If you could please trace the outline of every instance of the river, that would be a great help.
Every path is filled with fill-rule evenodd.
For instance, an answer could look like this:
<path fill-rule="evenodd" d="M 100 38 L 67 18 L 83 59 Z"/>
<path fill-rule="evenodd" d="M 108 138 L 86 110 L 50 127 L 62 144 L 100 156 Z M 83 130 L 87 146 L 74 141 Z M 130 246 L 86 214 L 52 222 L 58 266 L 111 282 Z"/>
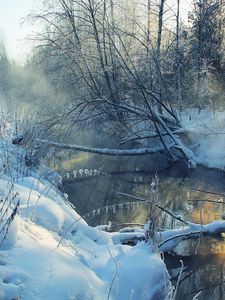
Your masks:
<path fill-rule="evenodd" d="M 77 212 L 83 215 L 91 211 L 95 211 L 86 221 L 91 225 L 108 224 L 109 220 L 112 224 L 125 223 L 135 223 L 142 224 L 146 222 L 149 208 L 145 205 L 130 205 L 124 204 L 132 199 L 118 195 L 116 193 L 126 193 L 137 196 L 147 198 L 151 196 L 151 183 L 156 175 L 159 179 L 159 204 L 181 215 L 187 220 L 204 224 L 221 218 L 225 208 L 224 204 L 209 201 L 223 201 L 225 192 L 225 172 L 199 167 L 193 170 L 188 170 L 182 161 L 171 166 L 163 155 L 140 158 L 119 158 L 121 159 L 78 155 L 67 161 L 61 171 L 64 176 L 63 185 L 65 191 L 69 196 L 70 201 L 75 205 Z M 175 251 L 165 256 L 165 261 L 174 284 L 176 284 L 181 265 L 180 260 L 184 261 L 184 265 L 178 290 L 177 299 L 187 300 L 192 299 L 195 294 L 201 291 L 198 299 L 217 300 L 225 299 L 224 285 L 225 281 L 225 241 L 222 235 L 219 239 L 209 238 L 203 238 L 193 241 L 187 241 L 180 244 Z M 169 228 L 176 226 L 175 221 L 162 214 L 158 226 Z M 115 205 L 106 209 L 97 209 L 111 205 Z M 221 194 L 216 196 L 213 192 Z"/>

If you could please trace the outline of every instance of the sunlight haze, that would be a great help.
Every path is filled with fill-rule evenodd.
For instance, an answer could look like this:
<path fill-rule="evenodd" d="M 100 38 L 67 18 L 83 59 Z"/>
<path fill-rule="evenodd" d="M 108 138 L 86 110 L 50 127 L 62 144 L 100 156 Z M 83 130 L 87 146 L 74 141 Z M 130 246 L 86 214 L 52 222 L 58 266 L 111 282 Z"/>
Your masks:
<path fill-rule="evenodd" d="M 31 33 L 32 28 L 30 24 L 26 23 L 27 24 L 22 24 L 23 20 L 31 11 L 34 5 L 35 1 L 31 0 L 0 0 L 0 34 L 4 41 L 9 57 L 17 61 L 23 60 L 24 58 L 29 52 L 31 48 L 31 44 L 27 41 L 24 40 L 29 33 Z"/>

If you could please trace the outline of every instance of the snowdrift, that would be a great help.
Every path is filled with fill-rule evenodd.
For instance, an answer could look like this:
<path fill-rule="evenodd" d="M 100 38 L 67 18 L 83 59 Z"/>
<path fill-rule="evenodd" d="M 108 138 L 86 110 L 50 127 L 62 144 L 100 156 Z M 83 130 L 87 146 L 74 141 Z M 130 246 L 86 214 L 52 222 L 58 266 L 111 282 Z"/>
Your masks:
<path fill-rule="evenodd" d="M 206 109 L 201 111 L 193 108 L 185 111 L 180 115 L 182 127 L 187 134 L 188 138 L 188 141 L 185 141 L 190 148 L 193 152 L 196 158 L 196 163 L 203 165 L 210 168 L 223 169 L 225 168 L 225 133 L 224 129 L 225 119 L 225 113 L 221 111 L 211 111 Z"/>
<path fill-rule="evenodd" d="M 83 218 L 78 215 L 75 210 L 55 186 L 59 176 L 50 171 L 45 166 L 40 166 L 38 170 L 24 168 L 24 151 L 9 142 L 2 141 L 0 150 L 1 162 L 0 193 L 1 197 L 0 208 L 0 300 L 22 299 L 27 300 L 39 300 L 43 299 L 56 300 L 74 299 L 79 300 L 117 300 L 164 299 L 171 288 L 167 271 L 165 266 L 159 255 L 152 250 L 151 245 L 143 242 L 134 247 L 114 243 L 113 234 L 102 231 L 101 227 L 91 228 Z"/>

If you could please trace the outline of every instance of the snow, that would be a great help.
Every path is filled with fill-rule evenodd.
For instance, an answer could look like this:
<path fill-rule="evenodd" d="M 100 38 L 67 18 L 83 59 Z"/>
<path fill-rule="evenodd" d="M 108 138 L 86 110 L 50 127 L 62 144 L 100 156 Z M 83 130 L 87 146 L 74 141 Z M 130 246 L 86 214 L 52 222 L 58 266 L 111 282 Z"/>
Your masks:
<path fill-rule="evenodd" d="M 146 148 L 148 147 L 137 149 L 126 149 L 122 150 L 118 149 L 100 148 L 92 148 L 78 145 L 74 145 L 59 143 L 53 141 L 43 140 L 38 140 L 39 142 L 56 148 L 70 150 L 86 152 L 100 154 L 104 155 L 119 156 L 128 156 L 143 155 L 150 154 L 158 152 L 165 150 L 164 147 L 158 147 Z M 174 143 L 170 143 L 172 144 L 168 145 L 168 149 L 172 148 L 174 145 Z M 81 171 L 80 175 L 82 176 L 83 174 L 83 169 L 80 169 L 79 172 Z"/>
<path fill-rule="evenodd" d="M 102 231 L 102 226 L 90 227 L 68 202 L 63 194 L 56 188 L 55 183 L 59 176 L 42 165 L 36 170 L 24 166 L 24 152 L 9 142 L 3 141 L 0 144 L 1 163 L 3 167 L 8 160 L 8 167 L 2 171 L 0 178 L 0 195 L 3 200 L 0 204 L 0 300 L 20 299 L 27 300 L 38 300 L 42 299 L 55 300 L 69 299 L 84 300 L 116 300 L 163 299 L 171 287 L 168 274 L 165 265 L 158 252 L 153 251 L 151 245 L 143 242 L 133 247 L 121 244 L 122 237 L 127 234 L 122 232 L 120 236 Z M 18 207 L 16 215 L 14 213 Z"/>
<path fill-rule="evenodd" d="M 140 242 L 135 246 L 122 245 L 123 241 L 130 239 L 142 240 L 146 233 L 142 230 L 129 230 L 129 228 L 114 233 L 104 232 L 105 226 L 90 227 L 68 202 L 67 195 L 62 194 L 56 187 L 61 181 L 60 176 L 43 165 L 39 165 L 34 168 L 25 166 L 25 150 L 2 138 L 0 142 L 0 246 L 0 300 L 10 300 L 14 299 L 33 300 L 48 299 L 60 300 L 64 299 L 89 300 L 115 300 L 164 299 L 171 289 L 171 285 L 166 267 L 159 254 L 150 243 Z M 181 114 L 182 132 L 188 133 L 188 139 L 184 144 L 176 142 L 193 162 L 211 167 L 225 169 L 225 136 L 223 130 L 225 119 L 225 113 L 203 110 L 199 113 L 196 109 L 192 109 Z M 206 225 L 188 223 L 187 226 L 164 231 L 158 234 L 158 246 L 161 251 L 168 251 L 174 248 L 183 240 L 190 238 L 197 238 L 201 234 L 208 235 L 225 232 L 225 221 L 217 221 Z M 112 155 L 133 155 L 153 152 L 157 149 L 144 148 L 131 150 L 93 149 L 97 153 L 104 153 L 108 152 Z M 86 151 L 90 151 L 87 147 L 64 145 L 65 148 Z M 56 147 L 60 144 L 54 143 Z"/>
<path fill-rule="evenodd" d="M 141 241 L 134 247 L 123 245 L 122 242 L 130 239 L 141 240 L 146 236 L 144 230 L 137 229 L 132 231 L 127 228 L 115 233 L 104 232 L 106 226 L 91 227 L 87 223 L 68 202 L 67 195 L 62 194 L 56 187 L 61 181 L 60 176 L 43 165 L 36 167 L 26 167 L 24 150 L 5 139 L 0 139 L 0 195 L 1 199 L 0 206 L 0 300 L 10 300 L 14 299 L 33 300 L 48 299 L 60 300 L 64 299 L 89 300 L 115 300 L 164 299 L 171 289 L 171 285 L 166 267 L 159 254 L 151 244 Z M 182 130 L 188 133 L 188 140 L 180 146 L 194 162 L 211 167 L 225 169 L 225 136 L 223 130 L 225 119 L 225 114 L 221 112 L 198 111 L 194 109 L 181 114 Z M 169 251 L 174 248 L 182 241 L 189 238 L 197 238 L 200 234 L 209 235 L 225 232 L 225 221 L 216 221 L 206 225 L 188 223 L 182 227 L 165 231 L 158 233 L 158 246 L 161 251 Z M 126 154 L 126 150 L 102 149 L 93 149 L 98 153 L 104 153 L 109 151 L 112 155 L 135 154 L 143 154 L 154 149 L 133 149 Z M 75 146 L 84 151 L 90 150 L 85 147 Z M 68 148 L 74 145 L 63 145 Z"/>
<path fill-rule="evenodd" d="M 158 242 L 159 240 L 158 246 L 161 251 L 166 252 L 170 251 L 180 244 L 179 243 L 187 239 L 194 239 L 198 238 L 202 236 L 211 236 L 220 234 L 225 232 L 225 221 L 223 221 L 217 220 L 219 221 L 214 221 L 208 224 L 202 224 L 188 223 L 188 226 L 184 226 L 180 228 L 167 230 L 158 233 Z"/>
<path fill-rule="evenodd" d="M 131 251 L 125 255 L 121 256 L 121 259 L 119 260 L 120 266 L 118 278 L 118 282 L 117 291 L 115 295 L 115 299 L 121 300 L 126 299 L 130 299 L 132 294 L 132 299 L 140 299 L 140 295 L 142 295 L 143 299 L 151 299 L 153 293 L 154 294 L 158 295 L 158 299 L 163 299 L 164 293 L 164 289 L 159 293 L 161 287 L 165 286 L 165 276 L 164 271 L 161 267 L 161 260 L 158 255 L 149 256 L 149 250 L 147 246 L 142 244 L 139 244 Z M 123 287 L 128 284 L 133 289 L 127 289 Z M 127 274 L 133 274 L 133 276 L 127 277 Z M 135 260 L 139 257 L 139 263 Z M 151 268 L 148 266 L 151 265 Z"/>
<path fill-rule="evenodd" d="M 188 134 L 189 141 L 189 145 L 192 149 L 193 152 L 196 157 L 195 159 L 197 163 L 212 168 L 225 169 L 225 126 L 224 128 L 225 120 L 225 112 L 213 111 L 205 109 L 200 111 L 200 113 L 198 109 L 190 109 L 181 113 L 182 126 Z"/>

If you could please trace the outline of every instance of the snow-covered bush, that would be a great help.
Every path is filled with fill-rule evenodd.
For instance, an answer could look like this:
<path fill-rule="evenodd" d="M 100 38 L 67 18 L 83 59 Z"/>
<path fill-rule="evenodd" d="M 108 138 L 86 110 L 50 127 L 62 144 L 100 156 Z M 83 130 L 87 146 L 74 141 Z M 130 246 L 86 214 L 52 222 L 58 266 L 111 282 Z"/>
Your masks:
<path fill-rule="evenodd" d="M 18 178 L 31 175 L 40 178 L 42 177 L 56 185 L 61 185 L 61 177 L 49 168 L 48 168 L 46 163 L 51 158 L 55 151 L 53 147 L 38 142 L 38 139 L 49 136 L 48 131 L 45 127 L 41 126 L 34 117 L 29 119 L 20 119 L 16 116 L 11 117 L 7 112 L 1 110 L 0 117 L 0 165 L 1 175 L 6 175 L 13 181 Z"/>
<path fill-rule="evenodd" d="M 11 247 L 16 240 L 17 230 L 17 220 L 16 215 L 20 207 L 20 197 L 18 191 L 15 190 L 15 183 L 27 176 L 32 176 L 37 179 L 40 178 L 47 179 L 50 184 L 58 185 L 61 181 L 61 177 L 46 166 L 45 161 L 49 151 L 45 150 L 46 156 L 43 155 L 41 147 L 38 148 L 35 141 L 38 135 L 38 131 L 35 126 L 32 127 L 31 122 L 25 121 L 19 123 L 16 118 L 11 118 L 5 111 L 1 111 L 0 116 L 0 198 L 1 196 L 0 205 L 0 249 L 7 249 Z M 37 161 L 32 161 L 31 164 L 27 164 L 28 155 L 32 150 Z M 32 128 L 31 133 L 28 137 L 27 133 L 29 130 L 25 131 L 25 128 Z M 29 206 L 26 210 L 30 210 Z"/>

